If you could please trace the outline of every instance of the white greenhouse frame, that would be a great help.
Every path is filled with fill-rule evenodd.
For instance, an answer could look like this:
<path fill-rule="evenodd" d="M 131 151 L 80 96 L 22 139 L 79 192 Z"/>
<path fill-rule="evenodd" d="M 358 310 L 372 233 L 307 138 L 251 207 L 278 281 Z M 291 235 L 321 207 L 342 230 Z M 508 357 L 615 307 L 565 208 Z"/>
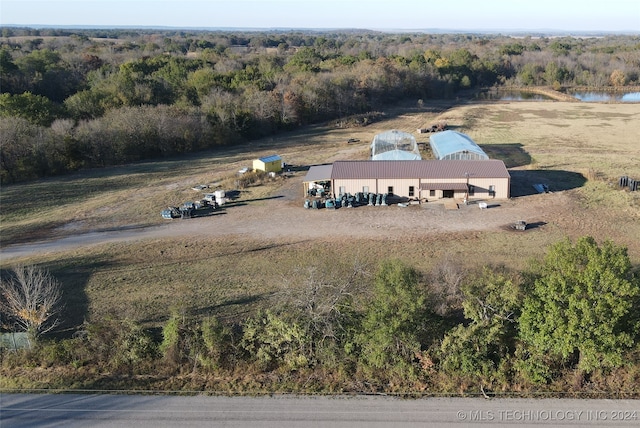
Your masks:
<path fill-rule="evenodd" d="M 371 160 L 421 160 L 420 150 L 414 136 L 409 133 L 397 130 L 391 130 L 376 135 L 371 144 Z"/>

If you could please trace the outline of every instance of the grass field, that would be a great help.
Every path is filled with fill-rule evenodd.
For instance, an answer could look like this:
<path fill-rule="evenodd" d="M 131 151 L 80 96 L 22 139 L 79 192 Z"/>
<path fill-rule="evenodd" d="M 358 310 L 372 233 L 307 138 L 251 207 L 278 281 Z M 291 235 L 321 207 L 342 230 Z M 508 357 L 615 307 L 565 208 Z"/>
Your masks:
<path fill-rule="evenodd" d="M 305 213 L 298 185 L 305 171 L 298 172 L 293 179 L 276 181 L 243 190 L 237 207 L 230 206 L 222 216 L 183 222 L 174 233 L 45 252 L 0 261 L 2 269 L 19 263 L 45 265 L 63 285 L 65 291 L 67 326 L 106 316 L 128 318 L 152 326 L 160 325 L 173 309 L 186 309 L 195 314 L 215 314 L 225 318 L 238 318 L 277 301 L 282 288 L 300 285 L 311 268 L 331 278 L 347 274 L 355 262 L 373 270 L 380 259 L 401 258 L 425 273 L 446 258 L 467 268 L 496 263 L 524 270 L 531 258 L 541 257 L 548 245 L 564 237 L 591 235 L 600 241 L 607 239 L 628 247 L 632 263 L 640 266 L 640 192 L 632 193 L 616 186 L 621 174 L 640 179 L 640 105 L 545 102 L 497 102 L 398 106 L 385 111 L 385 119 L 362 128 L 337 128 L 331 124 L 313 127 L 237 147 L 198 154 L 183 158 L 82 172 L 77 175 L 3 187 L 1 198 L 0 233 L 4 250 L 8 246 L 96 231 L 133 230 L 168 224 L 158 214 L 164 207 L 199 197 L 193 186 L 206 184 L 231 190 L 234 173 L 257 157 L 277 153 L 289 164 L 302 167 L 342 159 L 367 159 L 369 143 L 375 134 L 392 128 L 414 133 L 419 142 L 427 142 L 428 134 L 415 134 L 415 130 L 445 120 L 451 128 L 468 134 L 493 157 L 503 159 L 512 172 L 515 198 L 480 219 L 475 211 L 444 212 L 435 208 L 379 214 L 356 210 L 329 218 L 326 212 Z M 540 227 L 520 234 L 495 226 L 523 214 L 539 222 Z M 549 183 L 553 193 L 537 195 L 529 185 L 532 181 Z M 360 139 L 359 144 L 346 144 L 349 138 Z M 279 200 L 267 199 L 280 194 L 290 195 Z"/>

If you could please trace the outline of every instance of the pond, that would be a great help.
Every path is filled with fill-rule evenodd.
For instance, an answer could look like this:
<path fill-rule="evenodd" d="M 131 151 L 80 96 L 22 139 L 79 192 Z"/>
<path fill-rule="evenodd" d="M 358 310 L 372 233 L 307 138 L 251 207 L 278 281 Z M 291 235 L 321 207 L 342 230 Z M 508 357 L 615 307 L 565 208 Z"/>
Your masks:
<path fill-rule="evenodd" d="M 570 91 L 566 93 L 584 102 L 611 102 L 640 103 L 640 92 L 622 92 L 616 93 L 601 91 Z M 481 92 L 475 95 L 474 100 L 491 101 L 548 101 L 553 99 L 544 95 L 518 91 L 512 91 L 490 90 Z"/>
<path fill-rule="evenodd" d="M 614 101 L 619 102 L 640 102 L 640 92 L 613 93 L 598 91 L 583 91 L 577 92 L 569 92 L 569 94 L 585 102 L 610 102 Z"/>

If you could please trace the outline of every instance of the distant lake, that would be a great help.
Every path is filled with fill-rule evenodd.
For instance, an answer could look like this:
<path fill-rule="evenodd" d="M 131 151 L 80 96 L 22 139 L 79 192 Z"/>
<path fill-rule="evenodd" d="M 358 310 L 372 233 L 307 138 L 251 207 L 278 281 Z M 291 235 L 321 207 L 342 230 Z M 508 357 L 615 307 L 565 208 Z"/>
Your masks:
<path fill-rule="evenodd" d="M 575 92 L 569 92 L 569 94 L 585 102 L 608 102 L 612 101 L 625 102 L 640 102 L 640 92 L 614 93 L 595 91 L 577 91 Z"/>
<path fill-rule="evenodd" d="M 640 92 L 626 92 L 614 93 L 602 91 L 570 91 L 566 93 L 584 102 L 623 102 L 636 103 L 640 102 Z M 553 99 L 544 95 L 518 91 L 512 91 L 490 90 L 478 93 L 474 98 L 475 100 L 510 101 L 548 101 Z"/>

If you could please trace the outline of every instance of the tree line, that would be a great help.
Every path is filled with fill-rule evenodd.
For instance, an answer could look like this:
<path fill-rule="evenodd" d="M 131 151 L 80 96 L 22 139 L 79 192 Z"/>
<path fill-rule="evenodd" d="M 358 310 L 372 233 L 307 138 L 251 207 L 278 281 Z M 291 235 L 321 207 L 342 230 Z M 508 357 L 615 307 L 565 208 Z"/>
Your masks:
<path fill-rule="evenodd" d="M 39 30 L 4 27 L 0 41 L 0 179 L 3 184 L 79 170 L 169 156 L 243 142 L 305 125 L 379 111 L 393 102 L 409 99 L 417 101 L 452 97 L 460 91 L 500 85 L 520 86 L 545 85 L 560 89 L 565 86 L 622 87 L 640 83 L 640 38 L 636 36 L 611 36 L 600 38 L 556 38 L 534 37 L 515 38 L 497 35 L 433 34 L 391 34 L 365 31 L 323 32 L 207 32 L 116 30 Z"/>
<path fill-rule="evenodd" d="M 23 290 L 25 273 L 3 279 L 2 319 L 31 330 L 36 345 L 30 350 L 0 353 L 3 372 L 8 375 L 27 364 L 55 367 L 54 373 L 69 368 L 68 380 L 56 386 L 99 383 L 103 372 L 114 377 L 101 379 L 105 387 L 204 390 L 235 392 L 314 392 L 333 393 L 354 392 L 420 394 L 460 393 L 485 394 L 546 392 L 638 397 L 640 277 L 631 265 L 626 249 L 609 241 L 599 244 L 591 237 L 581 237 L 575 242 L 565 239 L 550 246 L 543 259 L 533 262 L 527 271 L 515 271 L 496 265 L 466 272 L 448 260 L 437 265 L 429 272 L 420 272 L 400 260 L 382 261 L 370 282 L 361 266 L 353 265 L 349 275 L 331 276 L 312 268 L 289 276 L 272 307 L 231 323 L 209 315 L 193 315 L 186 309 L 174 309 L 157 335 L 128 320 L 102 319 L 80 325 L 73 338 L 52 340 L 39 338 L 39 327 L 24 320 L 31 312 L 40 313 L 37 305 L 28 306 L 32 312 L 20 310 L 9 297 Z M 49 328 L 57 318 L 42 320 L 42 329 Z"/>

